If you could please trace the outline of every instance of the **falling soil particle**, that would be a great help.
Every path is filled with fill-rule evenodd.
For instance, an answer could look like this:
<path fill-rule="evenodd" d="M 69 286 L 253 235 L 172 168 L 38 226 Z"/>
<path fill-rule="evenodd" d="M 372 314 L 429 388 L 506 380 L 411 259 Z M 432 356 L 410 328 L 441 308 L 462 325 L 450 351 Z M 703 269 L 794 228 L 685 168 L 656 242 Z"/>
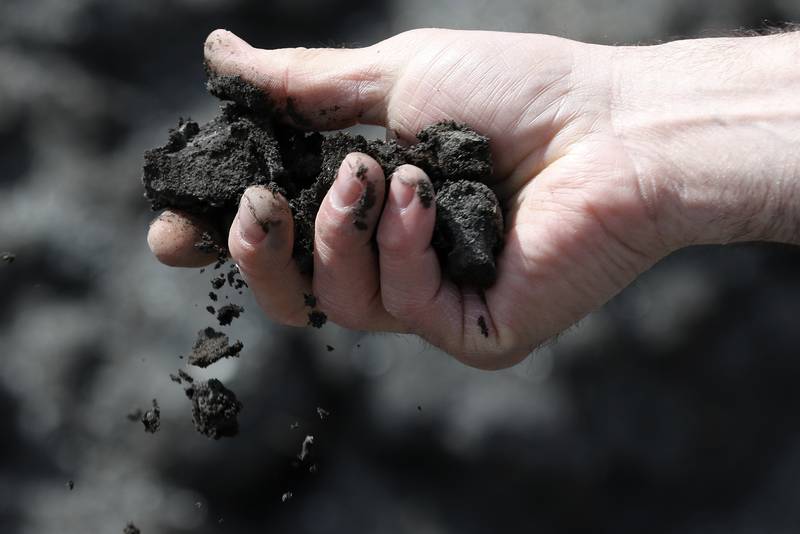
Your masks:
<path fill-rule="evenodd" d="M 218 299 L 218 295 L 212 291 L 213 292 L 209 292 L 208 297 L 213 301 L 217 301 Z"/>
<path fill-rule="evenodd" d="M 324 420 L 326 418 L 330 415 L 329 411 L 321 407 L 317 407 L 316 410 L 317 414 L 320 419 L 320 420 Z"/>
<path fill-rule="evenodd" d="M 126 414 L 126 418 L 130 421 L 133 422 L 137 422 L 141 421 L 143 413 L 141 409 L 138 408 Z"/>
<path fill-rule="evenodd" d="M 488 328 L 485 319 L 483 315 L 482 315 L 478 317 L 477 323 L 480 329 L 480 331 L 483 336 L 483 337 L 488 338 L 489 334 Z"/>
<path fill-rule="evenodd" d="M 317 301 L 316 297 L 312 294 L 305 294 L 305 292 L 303 296 L 304 298 L 304 303 L 306 307 L 314 308 L 316 306 L 317 302 Z"/>
<path fill-rule="evenodd" d="M 181 378 L 185 381 L 190 384 L 194 382 L 194 380 L 189 374 L 182 370 L 178 370 L 178 374 L 180 378 Z"/>
<path fill-rule="evenodd" d="M 70 491 L 74 490 L 75 484 L 73 480 L 69 480 L 67 483 L 67 487 Z"/>
<path fill-rule="evenodd" d="M 178 384 L 182 384 L 182 380 L 178 375 L 170 373 L 169 376 L 171 381 L 172 381 Z"/>
<path fill-rule="evenodd" d="M 160 415 L 160 410 L 156 399 L 152 399 L 152 408 L 148 410 L 142 415 L 141 420 L 144 426 L 145 432 L 150 433 L 155 433 L 159 431 L 161 422 Z"/>
<path fill-rule="evenodd" d="M 313 474 L 317 473 L 318 472 L 318 468 L 316 464 L 313 464 L 309 466 L 309 472 Z"/>
<path fill-rule="evenodd" d="M 242 404 L 237 399 L 235 394 L 224 386 L 219 380 L 211 378 L 206 382 L 194 383 L 185 390 L 187 396 L 192 402 L 192 408 L 193 422 L 197 431 L 212 439 L 235 436 L 238 432 L 238 415 L 242 408 Z"/>
<path fill-rule="evenodd" d="M 372 141 L 340 132 L 323 138 L 318 132 L 307 133 L 286 125 L 275 119 L 276 108 L 267 95 L 237 77 L 218 76 L 209 71 L 208 90 L 224 101 L 218 116 L 202 127 L 192 121 L 179 120 L 177 128 L 171 130 L 166 145 L 146 151 L 143 178 L 145 194 L 153 209 L 176 208 L 204 218 L 220 236 L 226 234 L 244 190 L 251 185 L 263 185 L 281 193 L 288 199 L 294 217 L 295 237 L 293 254 L 302 273 L 313 272 L 314 225 L 317 212 L 345 156 L 352 152 L 366 153 L 380 164 L 385 176 L 390 176 L 396 167 L 406 163 L 418 166 L 431 178 L 432 186 L 418 186 L 417 193 L 423 206 L 431 206 L 435 198 L 438 207 L 433 245 L 442 260 L 445 273 L 457 283 L 481 288 L 490 286 L 496 278 L 495 258 L 502 246 L 503 225 L 501 209 L 496 197 L 486 185 L 492 179 L 492 165 L 488 139 L 463 125 L 446 121 L 427 127 L 418 134 L 419 143 L 404 148 L 394 142 Z M 378 202 L 375 185 L 361 174 L 367 185 L 353 213 L 355 227 L 367 230 L 366 213 Z M 297 113 L 292 102 L 284 109 L 301 128 L 307 121 Z"/>
<path fill-rule="evenodd" d="M 293 495 L 292 492 L 285 492 L 281 497 L 281 501 L 284 503 L 291 499 Z"/>
<path fill-rule="evenodd" d="M 318 310 L 314 310 L 308 313 L 308 325 L 316 328 L 320 328 L 327 322 L 327 318 L 326 314 Z"/>
<path fill-rule="evenodd" d="M 335 350 L 335 348 L 334 347 L 330 345 L 326 345 L 326 348 L 328 352 L 331 352 Z"/>
<path fill-rule="evenodd" d="M 300 425 L 299 422 L 295 421 L 290 424 L 289 428 L 292 430 L 299 428 Z"/>
<path fill-rule="evenodd" d="M 14 262 L 16 258 L 16 255 L 12 253 L 8 252 L 4 252 L 0 253 L 0 260 L 8 264 L 10 264 Z"/>
<path fill-rule="evenodd" d="M 301 446 L 301 450 L 298 454 L 297 457 L 300 462 L 305 461 L 309 457 L 312 448 L 314 444 L 314 435 L 306 435 Z"/>
<path fill-rule="evenodd" d="M 198 367 L 205 368 L 223 358 L 232 357 L 237 357 L 244 346 L 241 341 L 236 341 L 233 345 L 229 345 L 229 340 L 228 336 L 221 332 L 215 331 L 212 327 L 207 327 L 199 332 L 191 353 L 188 358 L 188 363 Z"/>
<path fill-rule="evenodd" d="M 221 274 L 211 279 L 211 284 L 213 288 L 213 289 L 218 290 L 222 288 L 225 284 L 225 274 Z"/>
<path fill-rule="evenodd" d="M 244 307 L 234 304 L 227 304 L 219 309 L 217 313 L 217 317 L 219 324 L 223 326 L 230 325 L 233 319 L 239 317 L 244 311 Z"/>
<path fill-rule="evenodd" d="M 206 307 L 206 312 L 207 310 L 210 314 L 214 315 L 216 312 L 214 307 L 209 305 L 209 306 Z"/>
<path fill-rule="evenodd" d="M 128 523 L 124 529 L 123 534 L 141 534 L 141 531 L 132 523 Z"/>

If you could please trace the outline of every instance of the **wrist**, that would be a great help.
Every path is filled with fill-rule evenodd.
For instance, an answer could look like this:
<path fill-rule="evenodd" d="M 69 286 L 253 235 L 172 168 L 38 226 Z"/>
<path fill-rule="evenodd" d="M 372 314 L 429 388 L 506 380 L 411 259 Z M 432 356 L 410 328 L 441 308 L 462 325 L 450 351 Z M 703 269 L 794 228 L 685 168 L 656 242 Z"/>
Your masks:
<path fill-rule="evenodd" d="M 650 47 L 621 47 L 616 49 L 612 87 L 612 116 L 615 129 L 635 167 L 642 191 L 664 233 L 676 248 L 687 244 L 763 240 L 800 243 L 800 68 L 800 33 L 760 37 L 681 41 Z"/>

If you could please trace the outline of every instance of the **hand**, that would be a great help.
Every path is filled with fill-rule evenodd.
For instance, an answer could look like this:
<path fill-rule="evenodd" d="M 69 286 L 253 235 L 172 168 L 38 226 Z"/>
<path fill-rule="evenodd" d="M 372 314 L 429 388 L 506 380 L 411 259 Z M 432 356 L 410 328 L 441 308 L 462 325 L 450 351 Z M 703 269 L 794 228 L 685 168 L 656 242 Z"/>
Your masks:
<path fill-rule="evenodd" d="M 640 112 L 650 91 L 654 99 L 660 89 L 677 107 L 681 104 L 656 75 L 653 85 L 633 83 L 648 66 L 635 62 L 645 54 L 634 49 L 594 46 L 542 35 L 428 30 L 409 31 L 364 49 L 256 50 L 230 33 L 217 30 L 206 40 L 206 60 L 219 75 L 239 75 L 263 90 L 277 103 L 291 103 L 285 118 L 304 128 L 335 129 L 359 123 L 383 125 L 402 141 L 410 141 L 427 125 L 447 119 L 466 123 L 491 139 L 495 168 L 494 189 L 507 210 L 505 246 L 498 260 L 498 281 L 482 295 L 444 280 L 431 241 L 436 206 L 426 210 L 413 192 L 429 179 L 420 169 L 403 165 L 387 183 L 378 164 L 363 153 L 348 155 L 316 218 L 314 279 L 301 275 L 292 259 L 292 219 L 286 200 L 259 187 L 246 191 L 229 235 L 229 249 L 266 313 L 284 324 L 305 325 L 308 314 L 301 295 L 313 292 L 328 318 L 348 328 L 415 333 L 471 366 L 496 369 L 518 362 L 537 346 L 600 306 L 663 256 L 680 246 L 703 239 L 687 222 L 714 213 L 711 186 L 703 190 L 709 202 L 687 202 L 685 175 L 660 172 L 658 142 L 648 142 L 648 120 L 663 117 Z M 181 214 L 170 214 L 151 225 L 149 241 L 157 257 L 170 265 L 197 265 L 207 260 L 194 251 L 198 222 L 188 223 Z M 366 214 L 367 232 L 354 229 L 350 205 L 358 200 L 367 184 L 373 185 L 377 202 Z M 367 169 L 364 182 L 353 175 L 362 166 Z M 378 250 L 369 242 L 376 230 Z M 390 190 L 382 206 L 386 185 Z"/>

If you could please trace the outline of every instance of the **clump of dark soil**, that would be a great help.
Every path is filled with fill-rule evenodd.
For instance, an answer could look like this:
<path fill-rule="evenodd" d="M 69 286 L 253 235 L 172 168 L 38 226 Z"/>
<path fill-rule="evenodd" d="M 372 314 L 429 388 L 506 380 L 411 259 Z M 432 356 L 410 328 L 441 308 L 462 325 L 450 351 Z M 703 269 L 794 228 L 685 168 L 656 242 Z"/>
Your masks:
<path fill-rule="evenodd" d="M 150 433 L 155 433 L 159 431 L 161 422 L 160 410 L 156 399 L 152 399 L 152 408 L 144 412 L 144 413 L 141 417 L 141 421 L 144 426 L 145 432 Z"/>
<path fill-rule="evenodd" d="M 123 534 L 141 534 L 141 531 L 132 523 L 128 523 L 124 529 Z"/>
<path fill-rule="evenodd" d="M 238 415 L 243 406 L 234 393 L 228 389 L 218 379 L 210 379 L 206 382 L 199 382 L 191 384 L 185 391 L 192 402 L 192 408 L 193 422 L 197 431 L 213 439 L 235 436 L 238 432 Z"/>
<path fill-rule="evenodd" d="M 325 138 L 317 132 L 307 133 L 282 124 L 274 118 L 274 108 L 267 95 L 236 77 L 222 77 L 209 73 L 208 90 L 224 101 L 219 115 L 203 127 L 190 120 L 180 119 L 165 145 L 146 152 L 143 179 L 145 195 L 154 209 L 172 207 L 203 216 L 216 227 L 219 235 L 226 235 L 243 192 L 249 185 L 263 185 L 281 193 L 289 200 L 295 223 L 294 256 L 302 272 L 310 273 L 313 269 L 314 222 L 321 202 L 334 180 L 342 160 L 350 152 L 366 153 L 377 160 L 387 177 L 401 164 L 410 163 L 423 169 L 431 179 L 432 189 L 426 184 L 417 187 L 417 193 L 423 206 L 438 205 L 434 244 L 449 278 L 461 284 L 483 288 L 490 286 L 496 278 L 495 260 L 503 241 L 503 216 L 497 199 L 487 184 L 493 176 L 489 139 L 462 125 L 449 121 L 433 125 L 418 133 L 419 143 L 405 148 L 394 142 L 367 141 L 362 137 L 339 132 Z M 367 187 L 353 212 L 353 224 L 366 231 L 366 212 L 378 202 L 374 188 Z M 289 102 L 285 110 L 297 124 L 305 123 Z M 320 314 L 309 315 L 309 325 L 316 326 L 323 322 Z M 218 290 L 223 283 L 211 284 Z"/>
<path fill-rule="evenodd" d="M 228 304 L 221 307 L 217 312 L 217 319 L 220 325 L 224 326 L 226 325 L 230 325 L 234 318 L 238 318 L 240 314 L 244 312 L 244 308 L 242 306 L 235 304 Z"/>
<path fill-rule="evenodd" d="M 217 331 L 210 327 L 208 327 L 198 332 L 198 337 L 195 343 L 192 351 L 188 358 L 188 363 L 195 366 L 203 368 L 207 367 L 223 358 L 230 357 L 237 357 L 243 348 L 242 341 L 237 341 L 232 345 L 229 344 L 229 339 L 226 334 Z"/>

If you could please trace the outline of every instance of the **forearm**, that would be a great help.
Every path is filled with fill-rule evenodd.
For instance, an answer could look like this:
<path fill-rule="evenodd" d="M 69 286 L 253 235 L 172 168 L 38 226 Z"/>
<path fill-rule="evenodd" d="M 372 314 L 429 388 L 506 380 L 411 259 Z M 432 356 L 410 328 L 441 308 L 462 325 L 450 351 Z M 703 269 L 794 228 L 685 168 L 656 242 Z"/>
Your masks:
<path fill-rule="evenodd" d="M 674 246 L 696 243 L 720 243 L 751 240 L 764 240 L 800 243 L 800 32 L 763 37 L 690 40 L 649 47 L 622 47 L 615 51 L 612 103 L 612 121 L 637 172 L 643 193 L 666 233 L 674 237 Z"/>

